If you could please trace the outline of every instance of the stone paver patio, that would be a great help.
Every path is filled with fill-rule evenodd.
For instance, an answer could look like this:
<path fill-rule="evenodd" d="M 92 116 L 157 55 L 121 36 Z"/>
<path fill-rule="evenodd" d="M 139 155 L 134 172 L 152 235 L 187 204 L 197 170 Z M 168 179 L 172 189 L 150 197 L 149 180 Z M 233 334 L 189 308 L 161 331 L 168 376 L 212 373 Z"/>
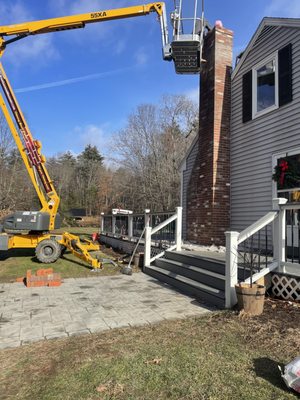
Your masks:
<path fill-rule="evenodd" d="M 154 279 L 142 273 L 137 273 L 130 276 L 123 275 L 119 276 L 72 279 L 66 279 L 61 287 L 26 288 L 22 283 L 0 284 L 0 348 L 15 347 L 44 339 L 50 339 L 66 337 L 73 335 L 98 332 L 110 329 L 132 326 L 137 326 L 156 323 L 164 320 L 197 316 L 209 312 L 209 308 L 201 305 L 191 298 L 183 295 L 160 283 Z"/>

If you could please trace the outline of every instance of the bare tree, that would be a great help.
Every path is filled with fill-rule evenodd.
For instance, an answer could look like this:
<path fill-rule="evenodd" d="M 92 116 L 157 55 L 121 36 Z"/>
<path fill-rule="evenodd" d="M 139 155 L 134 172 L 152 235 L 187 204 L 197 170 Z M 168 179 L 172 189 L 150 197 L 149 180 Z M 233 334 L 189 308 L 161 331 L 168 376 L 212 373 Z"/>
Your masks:
<path fill-rule="evenodd" d="M 54 180 L 56 189 L 61 199 L 61 208 L 63 212 L 76 207 L 86 208 L 87 212 L 91 214 L 96 214 L 100 211 L 108 211 L 112 208 L 128 208 L 139 212 L 148 207 L 153 211 L 167 211 L 172 210 L 180 203 L 180 176 L 179 167 L 186 151 L 198 129 L 197 106 L 184 96 L 165 96 L 159 105 L 147 104 L 140 105 L 128 118 L 127 125 L 114 136 L 112 149 L 117 167 L 114 169 L 103 166 L 103 158 L 96 148 L 88 145 L 77 158 L 69 152 L 50 158 L 47 162 L 51 178 Z M 39 209 L 39 203 L 19 153 L 15 146 L 10 132 L 4 118 L 0 114 L 0 213 L 18 209 Z"/>
<path fill-rule="evenodd" d="M 131 175 L 131 179 L 127 183 L 127 191 L 135 191 L 133 195 L 138 201 L 140 209 L 148 207 L 154 210 L 170 210 L 179 204 L 180 186 L 180 180 L 179 167 L 182 159 L 197 130 L 198 122 L 196 105 L 184 96 L 165 96 L 160 106 L 146 104 L 138 106 L 136 112 L 129 116 L 127 126 L 116 134 L 114 141 L 114 149 L 117 154 L 116 162 Z"/>

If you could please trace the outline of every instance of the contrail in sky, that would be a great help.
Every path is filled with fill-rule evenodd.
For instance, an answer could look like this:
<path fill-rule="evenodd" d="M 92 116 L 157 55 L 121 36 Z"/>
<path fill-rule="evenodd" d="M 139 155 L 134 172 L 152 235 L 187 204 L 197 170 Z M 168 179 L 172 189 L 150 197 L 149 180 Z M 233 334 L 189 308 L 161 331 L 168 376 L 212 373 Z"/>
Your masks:
<path fill-rule="evenodd" d="M 102 72 L 68 79 L 41 84 L 17 89 L 14 91 L 17 93 L 23 93 L 33 91 L 68 85 L 73 84 L 84 81 L 97 79 L 109 76 L 118 74 L 135 69 L 136 67 L 137 66 L 133 66 L 125 68 L 110 71 Z"/>

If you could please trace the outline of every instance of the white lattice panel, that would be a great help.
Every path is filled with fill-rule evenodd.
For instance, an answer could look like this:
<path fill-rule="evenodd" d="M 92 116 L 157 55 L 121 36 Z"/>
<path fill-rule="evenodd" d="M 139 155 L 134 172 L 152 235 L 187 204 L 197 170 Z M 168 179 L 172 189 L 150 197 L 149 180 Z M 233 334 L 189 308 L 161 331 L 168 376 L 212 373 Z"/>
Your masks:
<path fill-rule="evenodd" d="M 285 275 L 273 274 L 272 277 L 272 292 L 274 296 L 282 298 L 286 300 L 300 301 L 300 278 Z"/>

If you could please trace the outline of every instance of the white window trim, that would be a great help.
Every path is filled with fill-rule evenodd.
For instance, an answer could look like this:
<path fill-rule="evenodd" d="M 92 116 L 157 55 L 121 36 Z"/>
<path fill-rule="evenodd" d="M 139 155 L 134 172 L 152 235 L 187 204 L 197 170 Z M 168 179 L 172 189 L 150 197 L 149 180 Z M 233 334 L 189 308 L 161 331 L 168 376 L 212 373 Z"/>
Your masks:
<path fill-rule="evenodd" d="M 252 120 L 258 117 L 266 114 L 274 110 L 279 108 L 279 85 L 278 62 L 278 52 L 276 52 L 252 68 Z M 264 66 L 271 61 L 275 61 L 275 104 L 261 111 L 257 112 L 257 70 Z"/>
<path fill-rule="evenodd" d="M 300 154 L 300 147 L 295 147 L 292 149 L 287 149 L 289 150 L 279 152 L 272 155 L 272 176 L 274 172 L 274 168 L 278 165 L 277 164 L 278 159 L 287 157 L 288 156 L 297 155 L 295 154 Z M 277 184 L 273 179 L 272 182 L 272 198 L 275 198 L 280 197 L 280 193 L 278 193 L 277 188 Z"/>

